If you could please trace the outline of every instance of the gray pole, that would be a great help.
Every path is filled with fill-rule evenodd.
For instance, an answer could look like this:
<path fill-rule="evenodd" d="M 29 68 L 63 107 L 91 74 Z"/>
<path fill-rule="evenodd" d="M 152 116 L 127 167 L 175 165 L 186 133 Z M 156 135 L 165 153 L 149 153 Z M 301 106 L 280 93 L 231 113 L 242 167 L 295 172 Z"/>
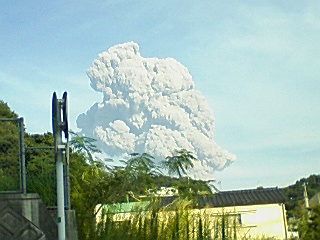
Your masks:
<path fill-rule="evenodd" d="M 56 134 L 57 140 L 57 144 L 56 165 L 57 187 L 57 199 L 58 221 L 58 234 L 59 240 L 65 240 L 65 212 L 64 193 L 64 186 L 63 165 L 64 160 L 63 158 L 64 156 L 63 151 L 66 149 L 62 140 L 62 131 L 58 130 Z M 59 105 L 58 107 L 59 111 L 56 112 L 58 113 L 56 117 L 61 120 L 61 110 L 60 112 L 61 107 Z M 58 104 L 61 105 L 61 100 L 58 100 Z"/>
<path fill-rule="evenodd" d="M 54 92 L 53 99 L 53 127 L 54 138 L 55 144 L 54 143 L 55 151 L 56 170 L 57 186 L 57 214 L 58 220 L 57 218 L 58 232 L 58 240 L 65 240 L 66 233 L 65 224 L 65 214 L 64 193 L 64 179 L 63 168 L 64 156 L 63 151 L 65 151 L 65 146 L 62 140 L 62 134 L 63 124 L 61 121 L 61 107 L 64 102 L 63 100 L 58 100 Z"/>
<path fill-rule="evenodd" d="M 57 202 L 58 222 L 58 239 L 60 240 L 64 240 L 65 238 L 65 212 L 64 205 L 65 207 L 64 200 L 64 193 L 63 164 L 63 149 L 58 149 L 56 160 L 56 166 L 57 186 Z"/>
<path fill-rule="evenodd" d="M 65 155 L 66 157 L 64 172 L 64 176 L 65 178 L 64 182 L 65 186 L 65 199 L 66 209 L 71 209 L 71 199 L 70 192 L 71 194 L 70 183 L 70 174 L 69 157 L 69 139 L 67 139 Z"/>
<path fill-rule="evenodd" d="M 25 150 L 24 131 L 24 120 L 25 119 L 21 118 L 19 120 L 19 129 L 20 135 L 19 139 L 20 147 L 20 184 L 23 195 L 27 193 L 26 180 L 26 174 L 25 155 Z"/>

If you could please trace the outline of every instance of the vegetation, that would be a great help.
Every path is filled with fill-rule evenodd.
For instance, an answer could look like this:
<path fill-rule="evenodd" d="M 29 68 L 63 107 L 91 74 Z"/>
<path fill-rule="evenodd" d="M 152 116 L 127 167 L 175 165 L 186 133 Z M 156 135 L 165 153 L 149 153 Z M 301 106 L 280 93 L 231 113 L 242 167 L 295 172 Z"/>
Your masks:
<path fill-rule="evenodd" d="M 93 155 L 101 151 L 96 148 L 94 139 L 81 136 L 75 133 L 71 132 L 72 138 L 70 142 L 72 146 L 70 153 L 70 164 L 71 198 L 72 206 L 76 211 L 80 239 L 96 239 L 96 211 L 94 211 L 96 204 L 132 201 L 137 201 L 141 195 L 148 197 L 148 189 L 157 189 L 163 186 L 175 186 L 183 192 L 190 192 L 190 188 L 195 194 L 198 190 L 205 191 L 210 191 L 204 182 L 188 181 L 184 178 L 179 179 L 163 176 L 161 172 L 160 167 L 155 164 L 152 156 L 146 153 L 133 153 L 128 161 L 123 161 L 123 166 L 119 166 L 113 167 L 105 165 L 102 161 Z M 28 192 L 35 192 L 39 193 L 42 199 L 47 206 L 56 206 L 56 187 L 54 154 L 53 150 L 47 148 L 53 145 L 54 141 L 52 133 L 38 134 L 31 134 L 25 133 L 26 151 L 27 185 Z M 19 162 L 18 131 L 14 123 L 6 122 L 0 127 L 0 146 L 1 150 L 0 163 L 0 191 L 6 191 L 14 188 L 18 189 L 19 179 Z M 18 118 L 18 115 L 11 111 L 7 104 L 1 101 L 0 104 L 0 118 Z M 11 183 L 12 179 L 16 179 L 16 183 Z"/>
<path fill-rule="evenodd" d="M 192 153 L 184 149 L 180 149 L 182 150 L 175 150 L 171 156 L 166 157 L 166 160 L 162 162 L 163 167 L 168 170 L 169 175 L 178 175 L 180 179 L 182 177 L 182 173 L 186 175 L 187 175 L 187 170 L 194 167 L 192 160 L 193 161 L 197 159 L 192 155 Z"/>
<path fill-rule="evenodd" d="M 47 133 L 43 134 L 25 134 L 26 151 L 27 187 L 27 192 L 34 192 L 39 193 L 42 199 L 47 206 L 56 206 L 56 177 L 54 157 L 54 152 L 52 149 L 48 149 L 47 150 L 48 146 L 53 146 L 54 139 L 52 133 Z"/>
<path fill-rule="evenodd" d="M 78 153 L 87 159 L 88 162 L 92 164 L 94 161 L 94 159 L 93 154 L 97 153 L 101 153 L 101 150 L 98 149 L 95 144 L 95 139 L 88 137 L 81 136 L 76 133 L 72 131 L 70 131 L 70 133 L 72 137 L 70 143 L 75 153 Z"/>
<path fill-rule="evenodd" d="M 195 196 L 202 192 L 209 193 L 209 189 L 205 182 L 191 179 L 187 176 L 188 170 L 193 167 L 194 156 L 188 151 L 183 149 L 175 151 L 162 162 L 162 166 L 172 177 L 164 176 L 161 171 L 161 167 L 156 165 L 152 156 L 146 153 L 132 153 L 127 161 L 122 161 L 123 165 L 119 166 L 111 166 L 95 157 L 95 153 L 101 152 L 96 147 L 94 139 L 85 137 L 72 132 L 70 159 L 71 198 L 72 208 L 76 210 L 79 235 L 80 239 L 228 239 L 237 239 L 237 222 L 232 214 L 222 214 L 220 218 L 217 218 L 213 225 L 209 225 L 207 220 L 191 213 L 190 209 Z M 53 146 L 54 139 L 52 133 L 36 134 L 25 133 L 26 146 L 27 188 L 28 192 L 38 192 L 47 206 L 56 206 L 56 191 L 54 153 L 52 149 L 47 149 L 48 146 Z M 319 231 L 320 208 L 317 207 L 308 211 L 303 207 L 303 183 L 307 183 L 307 190 L 310 198 L 320 190 L 320 175 L 313 175 L 308 178 L 297 181 L 295 185 L 284 188 L 288 198 L 286 205 L 288 217 L 296 220 L 295 228 L 303 239 L 320 239 Z M 16 190 L 19 186 L 19 164 L 18 129 L 14 122 L 0 122 L 0 191 Z M 143 198 L 152 202 L 146 212 L 138 211 L 127 221 L 114 221 L 112 214 L 108 212 L 103 213 L 104 220 L 96 225 L 96 218 L 99 211 L 96 207 L 99 203 L 108 204 L 118 202 L 139 201 Z M 158 220 L 165 210 L 151 194 L 161 187 L 174 187 L 178 189 L 180 197 L 170 208 L 172 214 L 167 216 L 165 221 Z M 11 111 L 6 103 L 0 100 L 0 118 L 18 118 L 17 114 Z"/>
<path fill-rule="evenodd" d="M 169 206 L 162 208 L 158 199 L 153 199 L 153 200 L 147 209 L 137 209 L 128 218 L 118 221 L 114 214 L 107 211 L 104 212 L 98 225 L 96 239 L 135 239 L 139 240 L 144 239 L 174 239 L 188 239 L 192 240 L 213 239 L 237 239 L 238 229 L 237 215 L 221 212 L 221 214 L 214 216 L 214 221 L 208 221 L 213 219 L 211 215 L 206 210 L 200 211 L 191 211 L 193 207 L 192 201 L 184 199 L 178 199 Z"/>
<path fill-rule="evenodd" d="M 19 190 L 19 161 L 15 161 L 15 159 L 19 159 L 19 128 L 16 121 L 9 121 L 0 121 L 0 139 L 1 137 L 0 146 L 0 191 L 14 191 Z M 0 100 L 0 119 L 17 119 L 18 115 L 10 110 L 7 104 Z"/>
<path fill-rule="evenodd" d="M 303 178 L 297 181 L 296 182 L 296 183 L 285 188 L 285 193 L 287 197 L 286 205 L 286 209 L 288 214 L 288 217 L 301 217 L 301 208 L 303 207 L 304 203 L 304 189 L 303 184 L 306 184 L 306 187 L 309 198 L 313 197 L 315 195 L 319 192 L 320 192 L 320 175 L 312 175 L 307 178 Z"/>
<path fill-rule="evenodd" d="M 319 226 L 320 220 L 320 207 L 316 206 L 308 209 L 305 208 L 304 197 L 304 184 L 306 184 L 306 188 L 309 198 L 310 199 L 318 193 L 320 192 L 320 175 L 312 175 L 307 178 L 303 178 L 299 180 L 294 184 L 285 188 L 285 192 L 287 196 L 287 200 L 286 205 L 287 215 L 289 226 L 289 230 L 294 231 L 299 231 L 299 236 L 303 239 L 320 239 L 320 230 Z"/>

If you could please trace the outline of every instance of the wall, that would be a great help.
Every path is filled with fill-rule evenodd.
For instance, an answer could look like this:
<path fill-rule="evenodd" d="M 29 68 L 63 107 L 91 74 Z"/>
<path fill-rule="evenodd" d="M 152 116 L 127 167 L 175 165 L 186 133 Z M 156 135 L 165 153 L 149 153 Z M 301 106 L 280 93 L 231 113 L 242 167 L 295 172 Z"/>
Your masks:
<path fill-rule="evenodd" d="M 221 215 L 222 213 L 226 214 L 237 215 L 239 216 L 239 224 L 240 232 L 239 230 L 241 236 L 262 237 L 275 237 L 278 239 L 286 239 L 287 226 L 285 209 L 283 204 L 267 204 L 263 205 L 254 205 L 242 206 L 219 208 L 213 208 L 202 210 L 200 211 L 206 211 L 206 214 L 211 214 L 214 218 L 214 215 Z"/>
<path fill-rule="evenodd" d="M 45 206 L 40 199 L 38 194 L 18 194 L 0 193 L 0 239 L 25 240 L 53 240 L 57 239 L 57 225 L 48 212 Z"/>
<path fill-rule="evenodd" d="M 58 237 L 58 231 L 56 221 L 56 209 L 48 210 L 41 200 L 38 194 L 32 193 L 27 194 L 13 193 L 0 193 L 0 240 L 45 240 L 56 240 Z M 66 240 L 78 240 L 75 211 L 73 210 L 66 210 Z"/>

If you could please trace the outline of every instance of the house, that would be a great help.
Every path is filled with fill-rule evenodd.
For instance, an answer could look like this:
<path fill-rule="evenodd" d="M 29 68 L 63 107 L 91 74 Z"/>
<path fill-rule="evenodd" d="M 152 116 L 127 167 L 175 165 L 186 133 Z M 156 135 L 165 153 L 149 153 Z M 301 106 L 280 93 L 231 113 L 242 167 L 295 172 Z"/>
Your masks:
<path fill-rule="evenodd" d="M 149 190 L 148 193 L 149 196 L 164 197 L 174 196 L 178 196 L 178 189 L 177 189 L 173 187 L 161 187 L 161 188 L 157 190 L 152 190 L 154 189 Z"/>
<path fill-rule="evenodd" d="M 259 188 L 248 190 L 228 191 L 220 192 L 200 199 L 198 208 L 202 209 L 206 209 L 214 214 L 218 214 L 222 212 L 237 215 L 240 229 L 240 235 L 244 237 L 258 237 L 262 236 L 267 237 L 275 237 L 278 239 L 287 239 L 287 225 L 284 201 L 285 203 L 285 196 L 281 189 L 275 188 Z"/>
<path fill-rule="evenodd" d="M 277 239 L 287 239 L 287 225 L 285 207 L 285 196 L 280 188 L 259 188 L 257 189 L 230 191 L 224 191 L 209 195 L 203 196 L 199 196 L 193 204 L 191 208 L 188 208 L 188 218 L 191 223 L 198 222 L 200 218 L 207 224 L 206 228 L 214 232 L 216 228 L 217 219 L 226 218 L 231 218 L 226 224 L 236 226 L 236 234 L 239 239 L 253 237 L 253 238 L 266 237 L 273 237 Z M 147 206 L 151 202 L 137 202 L 133 203 L 123 203 L 117 207 L 113 204 L 113 211 L 111 205 L 104 205 L 103 208 L 115 214 L 115 221 L 122 221 L 129 220 L 132 213 L 138 209 L 141 211 L 147 211 Z M 161 197 L 160 201 L 165 210 L 159 213 L 159 220 L 166 221 L 166 215 L 175 214 L 173 210 L 168 207 L 179 197 L 171 196 L 169 197 Z M 97 216 L 101 216 L 100 212 Z M 226 226 L 231 228 L 231 226 Z"/>

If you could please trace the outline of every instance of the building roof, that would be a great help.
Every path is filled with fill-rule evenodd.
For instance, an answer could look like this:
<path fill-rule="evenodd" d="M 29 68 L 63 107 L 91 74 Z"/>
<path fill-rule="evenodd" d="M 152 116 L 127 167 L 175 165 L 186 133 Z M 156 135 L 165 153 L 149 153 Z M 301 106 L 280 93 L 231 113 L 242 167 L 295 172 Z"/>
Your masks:
<path fill-rule="evenodd" d="M 284 203 L 286 199 L 282 189 L 276 188 L 256 188 L 258 189 L 243 190 L 231 191 L 227 191 L 216 193 L 212 195 L 208 195 L 199 199 L 199 207 L 209 206 L 214 207 L 240 206 L 247 205 L 267 204 L 278 203 Z"/>
<path fill-rule="evenodd" d="M 220 207 L 235 206 L 254 205 L 265 204 L 284 203 L 286 199 L 283 189 L 275 188 L 259 188 L 255 189 L 246 190 L 226 191 L 218 192 L 211 195 L 200 196 L 198 199 L 198 203 L 196 207 Z M 162 202 L 162 206 L 165 206 L 173 202 L 177 197 L 161 197 Z"/>
<path fill-rule="evenodd" d="M 224 191 L 209 195 L 199 196 L 197 203 L 195 207 L 197 208 L 210 207 L 220 207 L 237 206 L 254 205 L 265 204 L 284 203 L 286 199 L 284 194 L 283 189 L 275 188 L 258 188 L 256 189 L 245 190 L 229 191 Z M 150 204 L 150 201 L 144 201 L 142 202 L 119 203 L 103 205 L 105 210 L 110 213 L 122 213 L 131 212 L 139 210 L 146 210 Z M 168 197 L 160 197 L 162 206 L 166 206 L 170 204 L 179 197 L 177 196 L 170 196 Z"/>
<path fill-rule="evenodd" d="M 104 210 L 108 213 L 114 214 L 121 213 L 125 213 L 132 212 L 140 210 L 146 210 L 150 204 L 150 201 L 144 201 L 142 202 L 127 202 L 121 203 L 107 204 L 103 205 Z"/>

